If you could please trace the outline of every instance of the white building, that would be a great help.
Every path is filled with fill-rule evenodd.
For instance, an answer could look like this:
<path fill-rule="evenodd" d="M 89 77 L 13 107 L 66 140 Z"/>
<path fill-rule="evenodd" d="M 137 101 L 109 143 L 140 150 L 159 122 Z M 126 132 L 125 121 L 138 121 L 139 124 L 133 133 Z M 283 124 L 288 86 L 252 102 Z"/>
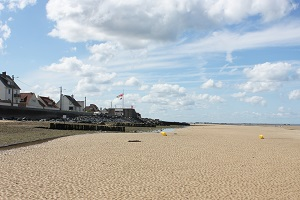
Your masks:
<path fill-rule="evenodd" d="M 0 105 L 12 105 L 12 101 L 13 102 L 13 106 L 18 106 L 18 103 L 19 105 L 21 99 L 20 96 L 20 90 L 21 90 L 17 84 L 15 83 L 13 78 L 6 74 L 6 72 L 2 72 L 2 74 L 0 74 Z"/>
<path fill-rule="evenodd" d="M 63 102 L 58 101 L 56 105 L 58 107 L 62 109 L 60 110 L 70 111 L 74 111 L 83 112 L 84 106 L 79 103 L 74 99 L 73 95 L 71 96 L 67 95 L 63 95 L 61 99 L 62 101 Z"/>
<path fill-rule="evenodd" d="M 35 94 L 31 92 L 32 93 L 20 93 L 21 99 L 19 105 L 21 107 L 38 108 L 43 108 L 39 102 L 39 101 Z"/>

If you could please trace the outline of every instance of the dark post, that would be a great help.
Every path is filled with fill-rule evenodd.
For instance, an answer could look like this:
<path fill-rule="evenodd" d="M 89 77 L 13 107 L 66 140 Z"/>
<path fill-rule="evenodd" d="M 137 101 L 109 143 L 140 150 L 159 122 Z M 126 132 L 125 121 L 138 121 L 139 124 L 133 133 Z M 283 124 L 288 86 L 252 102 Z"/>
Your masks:
<path fill-rule="evenodd" d="M 60 88 L 60 110 L 62 110 L 62 85 Z"/>
<path fill-rule="evenodd" d="M 86 96 L 85 99 L 84 106 L 84 110 L 86 113 Z"/>
<path fill-rule="evenodd" d="M 13 98 L 14 94 L 13 96 L 14 82 L 14 75 L 12 75 L 11 89 L 12 97 L 11 102 L 11 106 L 13 106 Z"/>

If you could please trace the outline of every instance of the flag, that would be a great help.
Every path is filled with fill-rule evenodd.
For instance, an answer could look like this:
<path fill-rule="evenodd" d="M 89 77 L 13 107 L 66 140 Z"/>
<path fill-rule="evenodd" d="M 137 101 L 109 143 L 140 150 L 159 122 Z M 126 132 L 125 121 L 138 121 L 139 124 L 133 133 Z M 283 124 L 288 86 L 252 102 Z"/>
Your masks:
<path fill-rule="evenodd" d="M 124 93 L 119 94 L 116 98 L 118 98 L 122 99 L 124 95 Z"/>

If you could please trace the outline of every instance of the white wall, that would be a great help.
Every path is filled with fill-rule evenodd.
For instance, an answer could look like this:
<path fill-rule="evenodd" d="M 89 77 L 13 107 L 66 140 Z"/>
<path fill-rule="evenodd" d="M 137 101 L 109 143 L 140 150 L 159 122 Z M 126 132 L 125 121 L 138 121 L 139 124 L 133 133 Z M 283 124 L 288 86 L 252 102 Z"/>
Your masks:
<path fill-rule="evenodd" d="M 4 84 L 0 81 L 0 98 L 1 100 L 5 100 L 5 95 L 6 93 Z"/>
<path fill-rule="evenodd" d="M 11 91 L 12 92 L 11 88 L 6 88 L 4 84 L 0 81 L 0 99 L 3 100 L 10 100 L 12 99 L 12 95 Z M 13 97 L 14 104 L 15 103 L 19 103 L 20 101 L 20 97 Z M 14 89 L 13 92 L 15 94 L 20 94 L 20 90 L 16 89 Z"/>
<path fill-rule="evenodd" d="M 28 102 L 28 105 L 27 103 L 26 107 L 37 108 L 44 108 L 39 104 L 38 99 L 37 99 L 35 94 L 33 94 Z"/>
<path fill-rule="evenodd" d="M 78 105 L 82 105 L 81 106 L 78 111 L 82 112 L 84 110 L 84 106 L 85 102 L 83 101 L 76 101 L 80 104 Z"/>
<path fill-rule="evenodd" d="M 65 111 L 71 110 L 68 108 L 73 107 L 73 111 L 75 109 L 73 105 L 69 100 L 67 97 L 63 96 L 62 101 L 62 110 L 67 110 Z"/>
<path fill-rule="evenodd" d="M 67 97 L 63 96 L 62 101 L 62 109 L 60 110 L 70 111 L 68 110 L 73 111 L 83 111 L 83 107 L 75 107 L 72 103 Z M 60 106 L 60 102 L 58 102 L 57 104 L 58 108 Z M 71 108 L 73 109 L 70 109 Z"/>

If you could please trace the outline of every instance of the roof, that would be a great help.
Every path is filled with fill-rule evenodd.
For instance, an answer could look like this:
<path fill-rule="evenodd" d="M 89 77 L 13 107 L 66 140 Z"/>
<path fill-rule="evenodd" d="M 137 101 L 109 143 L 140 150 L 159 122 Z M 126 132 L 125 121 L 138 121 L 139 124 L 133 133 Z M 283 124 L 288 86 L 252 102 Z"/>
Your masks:
<path fill-rule="evenodd" d="M 68 98 L 69 101 L 76 107 L 81 107 L 81 105 L 72 97 L 68 95 L 63 95 L 67 98 Z"/>
<path fill-rule="evenodd" d="M 47 97 L 39 96 L 39 103 L 40 103 L 42 107 L 47 107 L 58 108 L 56 105 L 54 100 L 53 100 L 49 97 Z"/>
<path fill-rule="evenodd" d="M 99 111 L 99 109 L 95 104 L 91 104 L 84 109 L 87 111 L 93 111 L 94 112 Z"/>
<path fill-rule="evenodd" d="M 0 74 L 0 81 L 6 86 L 4 87 L 11 88 L 21 90 L 20 88 L 9 75 L 6 75 L 6 72 L 2 72 L 2 74 Z"/>
<path fill-rule="evenodd" d="M 20 95 L 21 101 L 19 102 L 23 102 L 26 103 L 26 106 L 30 100 L 34 94 L 35 93 L 20 93 Z"/>

